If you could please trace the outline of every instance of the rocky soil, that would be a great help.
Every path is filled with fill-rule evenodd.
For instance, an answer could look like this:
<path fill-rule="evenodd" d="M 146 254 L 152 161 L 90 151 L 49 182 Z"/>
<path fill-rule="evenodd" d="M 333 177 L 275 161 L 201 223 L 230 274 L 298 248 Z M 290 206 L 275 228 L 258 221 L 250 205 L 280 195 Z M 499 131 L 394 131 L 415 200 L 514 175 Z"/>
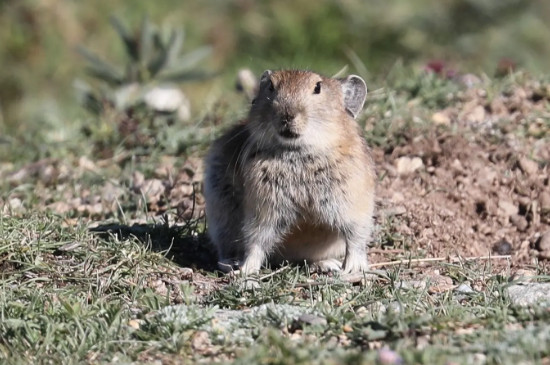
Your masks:
<path fill-rule="evenodd" d="M 429 113 L 421 128 L 405 128 L 392 132 L 400 134 L 400 142 L 372 146 L 379 179 L 377 191 L 378 201 L 377 223 L 379 228 L 371 254 L 371 262 L 382 262 L 405 258 L 479 257 L 493 255 L 510 255 L 512 266 L 527 266 L 550 261 L 550 124 L 550 87 L 534 81 L 491 95 L 478 79 L 457 93 L 446 108 Z M 11 189 L 0 201 L 4 213 L 23 215 L 32 210 L 44 210 L 67 216 L 67 222 L 82 218 L 89 219 L 93 226 L 107 220 L 119 220 L 123 210 L 130 233 L 133 222 L 144 222 L 146 217 L 179 225 L 192 219 L 200 219 L 204 212 L 204 200 L 201 193 L 202 167 L 202 152 L 185 160 L 172 156 L 162 156 L 156 162 L 147 161 L 147 156 L 136 157 L 124 153 L 108 159 L 96 160 L 86 157 L 71 159 L 45 159 L 16 168 L 10 163 L 0 164 L 0 176 Z M 139 167 L 131 170 L 120 168 L 131 159 Z M 374 118 L 366 116 L 367 130 L 379 122 Z M 32 193 L 19 187 L 32 185 Z M 140 162 L 150 171 L 140 172 Z M 32 196 L 34 207 L 28 200 Z M 200 244 L 209 245 L 204 239 Z"/>

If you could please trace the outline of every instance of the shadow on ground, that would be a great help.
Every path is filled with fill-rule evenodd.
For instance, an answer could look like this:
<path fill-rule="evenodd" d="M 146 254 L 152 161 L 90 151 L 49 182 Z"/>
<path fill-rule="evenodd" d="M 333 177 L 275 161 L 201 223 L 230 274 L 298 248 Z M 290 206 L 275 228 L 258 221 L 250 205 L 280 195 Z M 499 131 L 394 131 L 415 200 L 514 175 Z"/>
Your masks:
<path fill-rule="evenodd" d="M 134 224 L 130 226 L 121 224 L 104 224 L 90 229 L 91 232 L 98 235 L 104 239 L 115 239 L 124 240 L 134 238 L 154 251 L 165 253 L 166 257 L 182 267 L 190 267 L 194 269 L 202 269 L 208 271 L 215 271 L 217 267 L 217 254 L 215 248 L 210 242 L 205 233 L 195 234 L 188 234 L 193 231 L 188 225 L 178 226 L 170 226 L 166 224 Z"/>

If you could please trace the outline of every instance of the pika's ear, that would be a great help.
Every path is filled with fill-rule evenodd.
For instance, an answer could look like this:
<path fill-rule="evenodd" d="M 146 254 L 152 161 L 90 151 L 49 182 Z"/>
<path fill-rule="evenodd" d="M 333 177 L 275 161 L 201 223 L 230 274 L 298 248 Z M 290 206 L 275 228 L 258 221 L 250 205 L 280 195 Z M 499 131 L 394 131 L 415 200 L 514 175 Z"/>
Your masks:
<path fill-rule="evenodd" d="M 344 96 L 344 103 L 346 109 L 355 119 L 362 109 L 366 98 L 367 92 L 367 87 L 365 81 L 360 77 L 356 75 L 350 75 L 347 77 L 339 80 L 341 84 Z"/>
<path fill-rule="evenodd" d="M 260 78 L 260 87 L 266 83 L 266 82 L 270 80 L 270 76 L 271 76 L 272 72 L 271 70 L 267 70 L 263 72 Z"/>

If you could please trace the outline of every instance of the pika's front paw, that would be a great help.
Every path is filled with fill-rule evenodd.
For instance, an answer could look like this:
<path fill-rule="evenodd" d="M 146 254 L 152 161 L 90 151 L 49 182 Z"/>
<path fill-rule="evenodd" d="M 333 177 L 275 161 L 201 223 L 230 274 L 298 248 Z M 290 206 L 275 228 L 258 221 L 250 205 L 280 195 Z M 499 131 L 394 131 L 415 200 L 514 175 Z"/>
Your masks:
<path fill-rule="evenodd" d="M 346 274 L 360 272 L 365 272 L 369 270 L 369 267 L 368 262 L 366 258 L 359 258 L 351 259 L 349 258 L 345 260 L 343 269 L 343 273 Z"/>
<path fill-rule="evenodd" d="M 239 269 L 242 263 L 237 260 L 233 259 L 223 259 L 218 262 L 218 269 L 223 272 L 225 273 L 229 273 Z"/>
<path fill-rule="evenodd" d="M 240 269 L 241 273 L 245 275 L 245 276 L 260 272 L 262 261 L 260 260 L 254 260 L 253 258 L 249 257 L 244 262 Z"/>
<path fill-rule="evenodd" d="M 322 260 L 312 263 L 311 267 L 312 271 L 324 273 L 331 272 L 341 271 L 342 269 L 342 264 L 339 260 L 335 259 L 325 259 L 327 260 Z"/>

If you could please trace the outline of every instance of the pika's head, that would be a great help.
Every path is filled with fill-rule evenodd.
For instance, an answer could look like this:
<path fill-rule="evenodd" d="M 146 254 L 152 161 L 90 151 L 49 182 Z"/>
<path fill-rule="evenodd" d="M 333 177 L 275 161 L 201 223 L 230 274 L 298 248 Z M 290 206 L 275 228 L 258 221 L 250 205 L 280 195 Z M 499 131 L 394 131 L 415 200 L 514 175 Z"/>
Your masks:
<path fill-rule="evenodd" d="M 270 144 L 287 145 L 319 145 L 340 134 L 339 130 L 347 127 L 346 120 L 355 119 L 363 107 L 367 92 L 366 83 L 358 76 L 352 75 L 341 79 L 327 78 L 313 72 L 292 70 L 276 71 L 267 70 L 261 76 L 258 94 L 252 103 L 249 124 L 253 137 L 259 144 L 266 145 Z"/>

